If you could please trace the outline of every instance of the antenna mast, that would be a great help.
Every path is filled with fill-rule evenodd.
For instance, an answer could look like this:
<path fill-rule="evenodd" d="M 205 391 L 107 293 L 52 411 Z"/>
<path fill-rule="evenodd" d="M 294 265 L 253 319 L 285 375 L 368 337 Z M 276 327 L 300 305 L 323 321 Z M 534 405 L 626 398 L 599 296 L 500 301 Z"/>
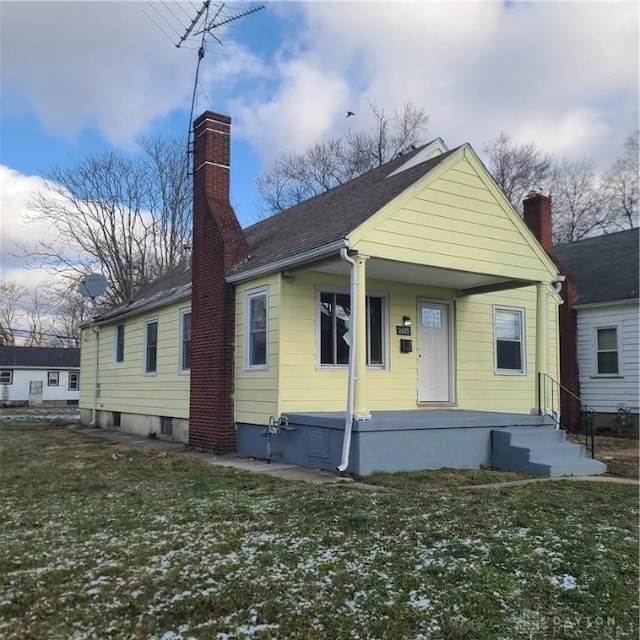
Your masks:
<path fill-rule="evenodd" d="M 265 5 L 258 5 L 230 16 L 224 15 L 225 2 L 211 8 L 211 0 L 204 0 L 201 7 L 175 46 L 179 49 L 189 37 L 195 38 L 200 36 L 200 45 L 197 51 L 198 58 L 196 67 L 189 119 L 187 146 L 187 154 L 192 153 L 193 141 L 193 132 L 192 125 L 199 75 L 200 65 L 205 55 L 206 50 L 207 38 L 211 36 L 219 45 L 223 44 L 219 38 L 214 34 L 214 30 L 264 9 Z"/>

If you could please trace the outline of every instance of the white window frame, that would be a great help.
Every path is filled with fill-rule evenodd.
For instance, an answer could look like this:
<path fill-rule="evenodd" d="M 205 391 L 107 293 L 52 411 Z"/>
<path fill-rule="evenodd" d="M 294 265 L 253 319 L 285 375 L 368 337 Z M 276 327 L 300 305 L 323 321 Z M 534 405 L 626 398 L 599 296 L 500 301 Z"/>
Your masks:
<path fill-rule="evenodd" d="M 150 318 L 144 321 L 143 336 L 143 347 L 144 351 L 143 356 L 143 375 L 148 376 L 156 376 L 158 368 L 158 356 L 159 334 L 159 323 L 157 315 L 156 317 Z M 156 324 L 156 334 L 155 357 L 155 368 L 152 372 L 148 370 L 148 326 L 154 323 Z"/>
<path fill-rule="evenodd" d="M 184 319 L 186 315 L 191 316 L 191 308 L 184 308 L 179 311 L 179 374 L 186 375 L 190 374 L 190 366 L 185 369 L 184 362 Z M 190 350 L 191 352 L 191 337 L 190 339 Z"/>
<path fill-rule="evenodd" d="M 47 371 L 47 387 L 59 387 L 60 375 L 60 371 Z"/>
<path fill-rule="evenodd" d="M 350 289 L 333 285 L 316 285 L 316 309 L 315 313 L 316 333 L 316 369 L 325 371 L 328 370 L 343 370 L 348 368 L 348 364 L 321 364 L 321 293 L 350 295 Z M 384 371 L 390 369 L 389 336 L 389 317 L 390 309 L 388 292 L 377 290 L 366 290 L 366 298 L 374 297 L 383 299 L 382 320 L 382 348 L 383 362 L 381 365 L 375 364 L 371 365 L 367 363 L 367 369 L 375 371 Z"/>
<path fill-rule="evenodd" d="M 526 325 L 526 312 L 525 308 L 500 305 L 493 305 L 492 322 L 494 361 L 494 371 L 495 375 L 508 376 L 523 376 L 527 375 Z M 496 332 L 496 313 L 500 311 L 515 312 L 519 314 L 520 320 L 520 345 L 521 369 L 502 369 L 498 367 L 498 340 Z"/>
<path fill-rule="evenodd" d="M 13 383 L 13 370 L 11 369 L 4 369 L 0 370 L 0 384 L 5 385 L 12 385 Z M 8 381 L 1 379 L 3 378 L 1 377 L 8 373 Z"/>
<path fill-rule="evenodd" d="M 125 323 L 120 323 L 114 327 L 114 341 L 113 360 L 114 364 L 121 365 L 124 361 L 124 357 L 126 345 L 126 328 Z M 122 343 L 123 347 L 122 358 L 120 361 L 118 358 L 118 331 L 119 327 L 122 327 Z"/>
<path fill-rule="evenodd" d="M 269 302 L 268 287 L 261 287 L 261 288 L 249 290 L 245 292 L 245 313 L 244 342 L 245 346 L 244 351 L 244 367 L 246 371 L 263 371 L 268 370 L 269 356 L 268 352 L 269 348 L 268 335 L 269 337 Z M 250 337 L 251 327 L 251 321 L 250 312 L 252 299 L 261 297 L 265 297 L 265 364 L 251 364 L 251 341 Z"/>
<path fill-rule="evenodd" d="M 68 390 L 71 391 L 78 391 L 79 389 L 79 371 L 70 371 L 68 374 Z M 75 384 L 73 387 L 72 384 L 72 376 L 75 376 Z"/>
<path fill-rule="evenodd" d="M 593 377 L 600 378 L 623 378 L 623 365 L 620 339 L 621 335 L 621 328 L 619 324 L 615 323 L 604 324 L 593 327 L 593 338 L 592 345 Z M 598 355 L 599 351 L 598 346 L 598 330 L 616 329 L 616 349 L 618 364 L 618 371 L 615 373 L 600 373 L 598 367 Z"/>

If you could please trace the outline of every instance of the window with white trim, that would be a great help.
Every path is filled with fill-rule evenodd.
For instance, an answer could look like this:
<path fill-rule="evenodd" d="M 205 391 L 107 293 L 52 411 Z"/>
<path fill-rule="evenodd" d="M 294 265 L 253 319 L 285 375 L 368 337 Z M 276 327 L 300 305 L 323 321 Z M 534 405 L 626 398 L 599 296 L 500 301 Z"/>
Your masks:
<path fill-rule="evenodd" d="M 7 385 L 12 385 L 13 379 L 13 370 L 10 370 L 6 369 L 4 370 L 0 370 L 0 384 Z"/>
<path fill-rule="evenodd" d="M 157 369 L 157 357 L 158 335 L 158 320 L 150 320 L 145 322 L 144 337 L 145 352 L 144 369 L 145 373 L 150 374 L 156 373 Z"/>
<path fill-rule="evenodd" d="M 495 365 L 496 373 L 509 375 L 525 373 L 524 324 L 524 310 L 511 308 L 494 308 L 494 331 L 495 353 Z"/>
<path fill-rule="evenodd" d="M 348 365 L 349 355 L 352 331 L 351 322 L 352 317 L 350 295 L 346 293 L 321 291 L 319 295 L 319 324 L 320 329 L 319 346 L 319 365 L 325 366 Z M 385 300 L 383 296 L 370 295 L 366 297 L 366 346 L 367 366 L 384 367 L 386 363 L 385 332 Z"/>
<path fill-rule="evenodd" d="M 603 328 L 596 328 L 596 374 L 604 376 L 611 375 L 620 375 L 618 340 L 618 332 L 617 327 L 605 327 Z"/>
<path fill-rule="evenodd" d="M 55 371 L 52 371 L 47 373 L 47 382 L 48 386 L 59 386 L 59 372 Z"/>
<path fill-rule="evenodd" d="M 115 327 L 114 332 L 114 363 L 120 363 L 124 361 L 125 332 L 125 324 L 120 324 Z"/>
<path fill-rule="evenodd" d="M 77 391 L 79 388 L 79 372 L 69 372 L 68 383 L 68 390 L 73 391 Z"/>
<path fill-rule="evenodd" d="M 267 368 L 267 301 L 268 299 L 266 290 L 247 292 L 245 301 L 246 305 L 246 324 L 245 335 L 246 353 L 245 364 L 247 369 L 263 369 Z"/>
<path fill-rule="evenodd" d="M 182 310 L 180 313 L 180 370 L 183 372 L 190 372 L 191 347 L 191 310 Z"/>

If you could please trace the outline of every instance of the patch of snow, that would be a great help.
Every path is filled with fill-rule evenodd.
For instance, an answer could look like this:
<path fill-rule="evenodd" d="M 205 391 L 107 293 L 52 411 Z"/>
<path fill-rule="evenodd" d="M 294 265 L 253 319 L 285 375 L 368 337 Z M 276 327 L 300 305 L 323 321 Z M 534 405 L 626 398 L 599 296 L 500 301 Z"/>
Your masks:
<path fill-rule="evenodd" d="M 551 584 L 565 590 L 572 590 L 577 587 L 576 578 L 571 575 L 567 574 L 563 574 L 562 576 L 552 576 L 550 579 Z"/>

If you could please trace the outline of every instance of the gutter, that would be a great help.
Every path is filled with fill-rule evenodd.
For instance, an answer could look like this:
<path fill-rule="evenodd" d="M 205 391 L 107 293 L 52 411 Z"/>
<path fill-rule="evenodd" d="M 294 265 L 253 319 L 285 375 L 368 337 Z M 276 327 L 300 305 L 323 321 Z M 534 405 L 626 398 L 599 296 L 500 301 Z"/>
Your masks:
<path fill-rule="evenodd" d="M 546 292 L 545 305 L 545 322 L 547 327 L 546 338 L 546 369 L 545 384 L 547 385 L 547 389 L 545 389 L 545 395 L 548 399 L 549 395 L 549 388 L 551 382 L 549 378 L 550 352 L 550 338 L 548 329 L 549 313 L 549 298 L 554 295 L 559 295 L 563 284 L 566 278 L 564 275 L 559 275 L 553 285 L 553 289 Z M 557 415 L 558 419 L 554 420 L 556 429 L 560 429 L 559 419 L 560 417 L 560 407 L 559 405 Z M 557 347 L 558 359 L 557 363 L 558 369 L 558 378 L 560 365 L 559 354 L 559 341 Z M 549 407 L 552 416 L 554 413 L 554 406 Z"/>
<path fill-rule="evenodd" d="M 348 248 L 348 243 L 345 237 L 341 239 L 296 255 L 272 262 L 235 274 L 227 275 L 226 281 L 233 284 L 238 283 L 285 269 L 291 267 L 301 265 L 331 255 Z"/>
<path fill-rule="evenodd" d="M 347 394 L 347 402 L 343 443 L 342 454 L 341 461 L 337 468 L 338 472 L 343 472 L 348 468 L 350 451 L 352 430 L 354 414 L 355 372 L 356 334 L 357 305 L 353 303 L 357 298 L 358 283 L 356 262 L 349 256 L 347 248 L 343 247 L 340 251 L 340 257 L 351 265 L 350 275 L 351 317 L 351 343 L 349 353 Z"/>
<path fill-rule="evenodd" d="M 89 425 L 91 427 L 97 427 L 97 406 L 98 384 L 99 353 L 100 341 L 100 331 L 94 326 L 90 326 L 96 337 L 96 349 L 95 368 L 92 413 L 92 419 Z"/>

